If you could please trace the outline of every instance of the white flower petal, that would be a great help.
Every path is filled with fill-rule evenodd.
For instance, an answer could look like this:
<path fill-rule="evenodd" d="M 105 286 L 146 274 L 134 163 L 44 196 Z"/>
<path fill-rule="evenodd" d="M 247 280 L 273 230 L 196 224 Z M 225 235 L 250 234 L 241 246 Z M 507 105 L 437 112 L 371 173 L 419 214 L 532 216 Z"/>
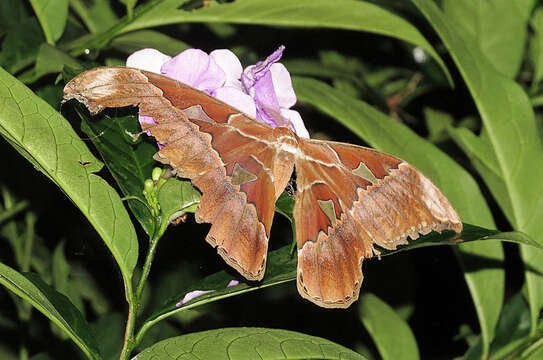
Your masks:
<path fill-rule="evenodd" d="M 305 138 L 310 138 L 309 133 L 307 129 L 306 129 L 303 121 L 300 115 L 297 111 L 288 109 L 281 109 L 281 115 L 289 120 L 289 121 L 292 125 L 296 134 L 300 137 Z"/>
<path fill-rule="evenodd" d="M 176 307 L 179 307 L 195 298 L 203 295 L 209 293 L 216 291 L 214 290 L 194 290 L 196 291 L 192 291 L 186 294 L 182 300 L 176 304 Z"/>
<path fill-rule="evenodd" d="M 219 49 L 211 52 L 209 57 L 213 58 L 217 65 L 223 70 L 226 75 L 226 85 L 231 85 L 232 83 L 239 82 L 241 75 L 243 69 L 241 63 L 237 57 L 232 51 L 225 49 Z"/>
<path fill-rule="evenodd" d="M 293 88 L 291 79 L 290 75 L 288 71 L 284 65 L 280 63 L 274 63 L 270 68 L 274 90 L 281 108 L 290 108 L 295 104 L 297 99 Z"/>
<path fill-rule="evenodd" d="M 251 117 L 254 118 L 256 117 L 256 106 L 254 101 L 251 96 L 247 95 L 242 91 L 234 87 L 228 86 L 217 89 L 213 94 L 213 96 L 222 101 L 237 109 Z"/>
<path fill-rule="evenodd" d="M 129 67 L 136 68 L 156 73 L 160 73 L 160 69 L 165 62 L 170 60 L 172 58 L 170 56 L 166 55 L 155 49 L 150 48 L 146 48 L 135 52 L 128 57 L 126 61 L 126 66 Z"/>

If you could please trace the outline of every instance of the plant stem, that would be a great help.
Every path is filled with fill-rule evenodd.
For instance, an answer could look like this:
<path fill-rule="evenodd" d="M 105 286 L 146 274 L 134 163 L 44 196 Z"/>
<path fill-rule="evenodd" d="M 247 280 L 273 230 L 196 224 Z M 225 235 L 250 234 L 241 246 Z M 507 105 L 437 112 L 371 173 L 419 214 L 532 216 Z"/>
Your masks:
<path fill-rule="evenodd" d="M 24 240 L 23 256 L 22 259 L 21 270 L 24 272 L 29 272 L 32 258 L 32 254 L 33 242 L 35 234 L 34 228 L 36 219 L 32 212 L 28 212 L 25 219 L 26 225 Z"/>
<path fill-rule="evenodd" d="M 127 360 L 136 346 L 140 343 L 136 341 L 135 334 L 135 328 L 136 318 L 141 309 L 141 300 L 146 282 L 150 272 L 151 267 L 156 251 L 158 243 L 165 231 L 168 225 L 168 221 L 161 221 L 161 225 L 158 231 L 151 237 L 147 254 L 142 274 L 139 280 L 135 293 L 133 293 L 132 289 L 127 289 L 127 299 L 129 306 L 128 318 L 125 333 L 123 348 L 121 353 L 120 360 Z"/>
<path fill-rule="evenodd" d="M 143 269 L 143 271 L 137 286 L 136 293 L 136 298 L 138 301 L 141 299 L 143 292 L 151 267 L 157 247 L 158 239 L 151 239 L 149 248 Z"/>
<path fill-rule="evenodd" d="M 28 202 L 26 201 L 22 201 L 5 210 L 0 213 L 0 223 L 1 223 L 7 220 L 24 210 L 28 207 Z"/>
<path fill-rule="evenodd" d="M 128 360 L 135 346 L 134 338 L 134 334 L 136 318 L 136 305 L 135 300 L 133 296 L 130 297 L 132 298 L 128 300 L 129 305 L 128 318 L 125 333 L 124 342 L 120 357 L 120 360 Z"/>

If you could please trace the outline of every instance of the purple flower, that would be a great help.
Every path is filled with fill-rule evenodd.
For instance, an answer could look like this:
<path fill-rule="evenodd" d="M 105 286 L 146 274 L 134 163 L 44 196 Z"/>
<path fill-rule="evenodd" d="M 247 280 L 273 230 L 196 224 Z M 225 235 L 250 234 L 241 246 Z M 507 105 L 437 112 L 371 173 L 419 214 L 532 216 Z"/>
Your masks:
<path fill-rule="evenodd" d="M 186 293 L 182 300 L 176 304 L 177 309 L 178 308 L 197 297 L 216 291 L 216 290 L 211 289 L 213 290 L 196 290 Z M 239 281 L 234 279 L 230 280 L 226 287 L 231 287 L 239 285 Z"/>
<path fill-rule="evenodd" d="M 216 290 L 195 290 L 186 294 L 182 300 L 176 304 L 176 307 L 181 307 L 181 306 L 197 297 L 201 296 L 208 293 L 214 292 Z"/>
<path fill-rule="evenodd" d="M 290 109 L 297 101 L 292 84 L 290 75 L 284 65 L 277 62 L 281 57 L 285 47 L 281 46 L 265 60 L 246 68 L 242 75 L 242 82 L 247 92 L 255 101 L 257 109 L 257 119 L 267 124 L 272 127 L 283 126 L 288 126 L 301 137 L 309 138 L 309 134 L 298 112 Z"/>
<path fill-rule="evenodd" d="M 273 127 L 282 126 L 288 126 L 300 136 L 308 139 L 309 135 L 298 112 L 290 109 L 295 103 L 296 99 L 289 73 L 283 65 L 277 62 L 281 56 L 285 46 L 282 46 L 265 60 L 247 68 L 243 72 L 241 64 L 236 56 L 230 51 L 225 49 L 215 50 L 209 54 L 197 49 L 188 49 L 172 58 L 154 49 L 143 49 L 129 56 L 126 65 L 132 67 L 163 74 L 207 93 L 227 103 L 248 115 Z M 155 123 L 151 116 L 139 116 L 140 123 Z"/>
<path fill-rule="evenodd" d="M 237 280 L 231 280 L 227 285 L 227 287 L 230 287 L 239 285 L 239 281 Z"/>

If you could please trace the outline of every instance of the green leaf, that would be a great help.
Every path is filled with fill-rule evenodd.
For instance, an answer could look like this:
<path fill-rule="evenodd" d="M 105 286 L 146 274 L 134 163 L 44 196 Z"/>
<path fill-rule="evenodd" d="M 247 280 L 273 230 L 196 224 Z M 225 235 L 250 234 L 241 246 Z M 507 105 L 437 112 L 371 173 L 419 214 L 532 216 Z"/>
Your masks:
<path fill-rule="evenodd" d="M 61 241 L 54 250 L 51 263 L 52 263 L 52 284 L 56 291 L 66 296 L 71 303 L 81 312 L 82 316 L 85 316 L 84 305 L 79 297 L 71 296 L 68 289 L 68 280 L 70 272 L 70 266 L 65 257 L 64 252 L 64 241 Z M 60 328 L 51 323 L 51 331 L 57 336 L 65 340 L 67 337 Z"/>
<path fill-rule="evenodd" d="M 472 36 L 481 52 L 485 54 L 494 67 L 503 74 L 513 79 L 518 72 L 523 59 L 525 45 L 527 34 L 528 17 L 522 16 L 521 10 L 509 0 L 489 0 L 483 1 L 461 0 L 445 0 L 442 5 L 445 16 L 452 22 L 461 27 Z"/>
<path fill-rule="evenodd" d="M 290 196 L 285 192 L 283 192 L 277 200 L 275 205 L 276 207 L 276 212 L 277 212 L 289 219 L 291 223 L 294 223 L 293 208 L 295 202 L 294 198 Z"/>
<path fill-rule="evenodd" d="M 467 32 L 450 21 L 433 2 L 413 0 L 440 36 L 445 45 L 449 50 L 472 95 L 483 121 L 485 135 L 497 161 L 499 171 L 504 180 L 503 185 L 510 200 L 511 208 L 509 220 L 515 229 L 522 231 L 539 241 L 543 232 L 543 224 L 540 220 L 543 215 L 543 182 L 539 181 L 543 176 L 543 167 L 534 165 L 533 159 L 543 159 L 543 145 L 529 99 L 520 86 L 494 69 L 487 57 L 480 51 L 476 39 Z M 532 314 L 532 331 L 535 331 L 539 312 L 543 305 L 543 276 L 528 270 L 526 277 Z M 539 260 L 543 254 L 540 250 L 523 247 L 521 251 L 525 262 L 530 267 L 542 273 L 543 265 Z M 500 191 L 494 188 L 493 193 Z"/>
<path fill-rule="evenodd" d="M 136 18 L 121 31 L 124 32 L 169 24 L 186 22 L 227 23 L 297 27 L 319 27 L 360 31 L 366 31 L 393 37 L 420 46 L 437 61 L 450 81 L 450 76 L 443 62 L 431 46 L 416 28 L 397 15 L 371 3 L 351 0 L 338 0 L 331 2 L 327 0 L 299 0 L 295 2 L 288 0 L 239 0 L 220 4 L 216 2 L 211 2 L 203 8 L 187 10 L 179 7 L 184 4 L 186 0 L 172 0 L 158 2 L 153 6 L 145 4 L 136 9 Z"/>
<path fill-rule="evenodd" d="M 2 43 L 2 50 L 0 53 L 0 66 L 6 68 L 9 72 L 14 73 L 18 72 L 35 61 L 37 56 L 40 45 L 44 40 L 37 20 L 34 18 L 27 18 L 10 28 Z"/>
<path fill-rule="evenodd" d="M 487 136 L 482 135 L 481 137 L 477 136 L 471 131 L 462 127 L 456 128 L 448 127 L 448 132 L 460 148 L 467 154 L 475 168 L 483 178 L 485 182 L 489 187 L 492 194 L 497 201 L 507 217 L 512 219 L 513 215 L 513 211 L 510 197 L 508 195 L 504 180 L 495 154 L 492 149 Z"/>
<path fill-rule="evenodd" d="M 291 331 L 277 329 L 255 328 L 223 328 L 180 336 L 161 341 L 137 355 L 138 360 L 152 359 L 157 360 L 170 360 L 182 358 L 225 360 L 248 359 L 270 360 L 275 359 L 358 359 L 362 360 L 366 358 L 342 346 L 324 339 Z"/>
<path fill-rule="evenodd" d="M 530 44 L 529 58 L 534 69 L 533 77 L 532 81 L 534 85 L 537 84 L 543 80 L 543 7 L 538 7 L 534 12 L 533 16 L 530 23 L 534 33 L 531 39 Z"/>
<path fill-rule="evenodd" d="M 64 241 L 61 241 L 57 246 L 53 252 L 52 261 L 53 283 L 56 290 L 62 293 L 66 294 L 68 287 L 68 280 L 71 268 L 70 264 L 68 262 L 65 257 L 64 252 Z"/>
<path fill-rule="evenodd" d="M 100 317 L 96 322 L 89 324 L 96 335 L 96 339 L 101 353 L 104 359 L 119 359 L 123 342 L 124 330 L 124 324 L 126 320 L 126 315 L 115 312 Z"/>
<path fill-rule="evenodd" d="M 70 0 L 70 6 L 77 14 L 85 24 L 91 33 L 96 34 L 104 31 L 113 26 L 117 23 L 118 19 L 111 7 L 111 1 L 107 0 Z"/>
<path fill-rule="evenodd" d="M 13 292 L 27 301 L 46 316 L 57 325 L 64 330 L 89 359 L 101 359 L 101 357 L 87 323 L 81 314 L 73 304 L 63 295 L 59 293 L 45 283 L 35 274 L 30 273 L 22 274 L 8 266 L 0 263 L 0 283 Z"/>
<path fill-rule="evenodd" d="M 40 171 L 61 188 L 64 192 L 82 212 L 94 227 L 106 244 L 120 267 L 126 289 L 131 289 L 131 279 L 138 257 L 138 243 L 133 225 L 116 191 L 97 175 L 93 174 L 102 168 L 102 163 L 96 159 L 63 117 L 30 90 L 2 69 L 0 69 L 0 134 Z"/>
<path fill-rule="evenodd" d="M 186 180 L 180 180 L 176 178 L 169 178 L 159 190 L 158 198 L 161 210 L 162 221 L 164 226 L 170 223 L 178 217 L 188 212 L 195 212 L 196 208 L 201 196 L 199 192 L 192 185 L 190 181 Z"/>
<path fill-rule="evenodd" d="M 124 196 L 134 196 L 146 204 L 146 200 L 142 193 L 145 179 L 151 178 L 152 169 L 155 162 L 152 155 L 158 150 L 155 144 L 140 140 L 135 142 L 128 133 L 136 134 L 141 131 L 136 117 L 132 116 L 110 118 L 105 116 L 89 118 L 87 111 L 79 111 L 82 120 L 81 128 L 97 149 Z M 152 235 L 155 227 L 154 220 L 148 208 L 139 201 L 129 199 L 126 203 L 147 234 Z M 81 105 L 76 105 L 78 109 L 83 109 Z"/>
<path fill-rule="evenodd" d="M 449 114 L 436 110 L 429 108 L 424 108 L 424 116 L 426 124 L 428 131 L 428 141 L 434 143 L 438 143 L 445 140 L 449 137 L 447 133 L 447 128 L 453 124 L 453 118 Z"/>
<path fill-rule="evenodd" d="M 68 0 L 29 0 L 35 12 L 40 23 L 48 43 L 54 45 L 58 39 L 62 36 L 66 24 L 68 13 Z"/>
<path fill-rule="evenodd" d="M 489 359 L 514 359 L 521 358 L 520 355 L 535 339 L 530 339 L 529 335 L 531 326 L 530 313 L 530 309 L 523 296 L 522 291 L 520 291 L 512 296 L 504 306 L 497 326 L 495 338 L 491 345 Z M 482 358 L 482 347 L 480 340 L 473 344 L 464 356 L 464 360 L 478 360 Z"/>
<path fill-rule="evenodd" d="M 470 174 L 434 145 L 419 136 L 405 125 L 378 111 L 361 100 L 354 99 L 322 82 L 312 79 L 294 78 L 293 82 L 298 98 L 303 102 L 309 102 L 320 110 L 336 119 L 374 147 L 402 158 L 418 168 L 439 187 L 455 207 L 463 221 L 492 228 L 494 224 L 489 208 L 477 184 Z M 497 265 L 491 268 L 469 267 L 464 275 L 474 301 L 483 333 L 489 343 L 501 309 L 504 285 L 504 270 Z M 503 252 L 500 243 L 478 243 L 476 244 L 465 244 L 459 247 L 459 259 L 478 257 L 492 257 L 495 262 L 503 261 Z M 492 293 L 484 291 L 490 283 L 494 286 Z"/>
<path fill-rule="evenodd" d="M 524 18 L 528 18 L 531 16 L 532 12 L 536 6 L 539 2 L 539 0 L 518 0 L 512 3 L 511 4 L 511 5 L 517 8 L 519 12 Z"/>
<path fill-rule="evenodd" d="M 362 297 L 359 304 L 360 319 L 373 339 L 380 354 L 383 360 L 394 360 L 398 359 L 407 360 L 415 360 L 420 358 L 417 343 L 413 333 L 406 321 L 399 317 L 391 307 L 376 296 L 370 293 L 366 293 Z"/>
<path fill-rule="evenodd" d="M 0 4 L 0 36 L 6 33 L 11 27 L 16 26 L 29 16 L 25 8 L 25 3 L 18 1 L 2 1 Z"/>
<path fill-rule="evenodd" d="M 532 335 L 536 333 L 537 326 L 541 309 L 543 306 L 543 263 L 540 261 L 543 255 L 543 251 L 538 249 L 534 249 L 528 246 L 521 246 L 521 255 L 524 262 L 525 270 L 526 285 L 529 305 L 531 310 L 531 325 L 532 323 L 531 331 Z"/>
<path fill-rule="evenodd" d="M 37 58 L 35 68 L 21 76 L 20 80 L 26 83 L 30 83 L 34 82 L 45 75 L 53 73 L 60 73 L 65 65 L 67 65 L 73 68 L 82 68 L 78 61 L 69 55 L 46 43 L 44 43 L 40 46 Z"/>
<path fill-rule="evenodd" d="M 190 48 L 191 46 L 179 40 L 157 31 L 149 30 L 139 30 L 118 36 L 112 40 L 111 45 L 114 48 L 126 54 L 131 54 L 144 48 L 153 48 L 173 57 L 186 49 Z"/>
<path fill-rule="evenodd" d="M 529 335 L 531 326 L 530 311 L 529 307 L 524 298 L 522 292 L 518 292 L 505 304 L 497 326 L 495 338 L 491 345 L 491 356 L 494 358 L 499 358 L 508 353 L 522 342 Z"/>
<path fill-rule="evenodd" d="M 96 314 L 101 315 L 108 312 L 110 305 L 109 300 L 103 292 L 102 288 L 96 281 L 94 277 L 90 274 L 86 268 L 78 264 L 72 265 L 73 270 L 68 286 L 68 292 L 71 297 L 76 297 L 81 304 L 86 299 Z"/>

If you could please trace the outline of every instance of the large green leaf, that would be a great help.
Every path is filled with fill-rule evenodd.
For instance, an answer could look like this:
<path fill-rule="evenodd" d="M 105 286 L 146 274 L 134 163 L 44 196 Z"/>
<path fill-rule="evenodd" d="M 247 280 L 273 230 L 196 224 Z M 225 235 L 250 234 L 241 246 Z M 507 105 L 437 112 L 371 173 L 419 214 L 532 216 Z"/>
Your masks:
<path fill-rule="evenodd" d="M 197 9 L 185 9 L 181 7 L 188 2 L 185 0 L 154 0 L 136 7 L 134 21 L 126 21 L 117 28 L 96 38 L 74 50 L 75 53 L 80 53 L 86 47 L 103 46 L 114 36 L 130 31 L 170 24 L 186 22 L 227 23 L 300 27 L 320 27 L 372 32 L 397 38 L 422 47 L 426 51 L 439 63 L 442 69 L 450 80 L 450 76 L 443 62 L 433 48 L 414 26 L 395 14 L 371 3 L 352 0 L 338 0 L 331 2 L 327 0 L 299 0 L 294 2 L 290 0 L 239 0 L 224 3 L 210 2 L 207 6 Z"/>
<path fill-rule="evenodd" d="M 461 0 L 444 0 L 443 5 L 443 10 L 448 19 L 455 21 L 457 26 L 461 26 L 474 37 L 481 52 L 485 54 L 498 71 L 511 78 L 515 77 L 522 63 L 527 35 L 529 16 L 524 16 L 525 12 L 518 8 L 520 4 L 507 0 L 489 0 L 483 1 Z"/>
<path fill-rule="evenodd" d="M 531 105 L 527 96 L 519 85 L 496 70 L 485 55 L 479 49 L 476 38 L 449 20 L 433 2 L 412 0 L 423 13 L 439 35 L 452 56 L 470 91 L 483 121 L 484 135 L 478 141 L 484 142 L 490 149 L 486 153 L 492 152 L 496 160 L 497 168 L 504 184 L 492 190 L 494 194 L 505 189 L 510 202 L 509 220 L 517 230 L 523 231 L 537 240 L 541 238 L 543 231 L 543 224 L 540 220 L 543 215 L 543 183 L 539 179 L 543 178 L 543 166 L 534 166 L 534 159 L 543 159 L 543 145 Z M 539 311 L 543 306 L 543 276 L 528 270 L 526 277 L 532 314 L 532 330 L 535 331 Z M 522 247 L 522 254 L 525 262 L 529 267 L 543 272 L 543 264 L 540 260 L 543 254 L 540 250 Z M 488 186 L 497 186 L 494 182 Z"/>
<path fill-rule="evenodd" d="M 374 147 L 402 158 L 417 167 L 439 187 L 454 205 L 463 221 L 473 223 L 481 226 L 493 228 L 494 224 L 489 209 L 477 184 L 470 174 L 434 145 L 419 136 L 405 125 L 378 111 L 364 102 L 350 97 L 344 93 L 314 79 L 294 78 L 293 82 L 298 98 L 315 106 L 320 110 L 336 119 Z M 480 256 L 490 257 L 499 262 L 503 260 L 503 252 L 500 244 L 495 243 L 475 244 L 465 244 L 459 247 L 459 257 L 465 268 L 465 277 L 475 305 L 483 333 L 488 343 L 498 318 L 503 300 L 504 272 L 502 268 L 495 266 L 491 268 L 482 269 L 478 266 L 473 267 L 462 260 Z M 493 287 L 491 292 L 486 291 L 488 287 Z"/>
<path fill-rule="evenodd" d="M 371 293 L 367 293 L 363 295 L 359 305 L 360 317 L 362 322 L 372 337 L 383 360 L 394 360 L 398 359 L 407 360 L 415 360 L 419 359 L 419 352 L 415 337 L 408 324 L 387 304 Z"/>
<path fill-rule="evenodd" d="M 112 253 L 120 268 L 127 289 L 131 289 L 131 279 L 138 257 L 138 244 L 134 227 L 116 191 L 100 177 L 94 174 L 102 168 L 102 163 L 94 157 L 84 143 L 77 135 L 66 120 L 43 100 L 36 96 L 26 87 L 2 69 L 0 69 L 0 134 L 40 171 L 61 188 L 62 190 L 84 214 L 100 235 Z"/>
<path fill-rule="evenodd" d="M 85 354 L 90 359 L 101 359 L 97 346 L 92 335 L 89 327 L 82 315 L 72 303 L 63 295 L 55 290 L 45 283 L 35 274 L 30 273 L 22 274 L 0 262 L 0 283 L 13 292 L 27 301 L 51 320 L 70 336 L 70 337 Z"/>
<path fill-rule="evenodd" d="M 362 360 L 366 358 L 342 346 L 321 338 L 286 330 L 261 328 L 224 328 L 185 335 L 164 340 L 159 342 L 137 355 L 137 360 L 169 360 L 185 358 L 190 359 L 238 360 L 307 359 L 357 359 Z"/>
<path fill-rule="evenodd" d="M 150 178 L 154 163 L 153 155 L 158 149 L 153 143 L 140 140 L 135 143 L 128 133 L 135 134 L 140 132 L 138 121 L 134 116 L 118 117 L 112 117 L 102 116 L 90 118 L 85 114 L 89 112 L 80 112 L 82 120 L 81 127 L 98 150 L 104 162 L 116 181 L 124 196 L 136 197 L 141 200 L 127 200 L 128 206 L 147 234 L 152 235 L 155 229 L 154 219 L 149 210 L 144 204 L 146 200 L 142 193 L 146 179 Z M 79 110 L 83 106 L 76 105 Z"/>
<path fill-rule="evenodd" d="M 66 25 L 68 10 L 68 0 L 29 0 L 38 18 L 48 43 L 52 45 L 60 38 Z"/>

